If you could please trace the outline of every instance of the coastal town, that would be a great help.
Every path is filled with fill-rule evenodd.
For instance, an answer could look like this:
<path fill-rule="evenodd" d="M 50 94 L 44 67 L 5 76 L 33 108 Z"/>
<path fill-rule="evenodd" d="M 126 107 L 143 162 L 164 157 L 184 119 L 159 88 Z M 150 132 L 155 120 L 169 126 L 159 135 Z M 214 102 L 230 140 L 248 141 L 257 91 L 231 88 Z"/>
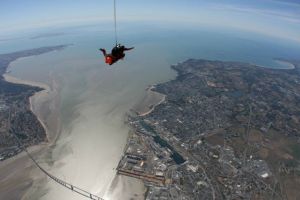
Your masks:
<path fill-rule="evenodd" d="M 299 62 L 293 61 L 295 69 L 268 69 L 244 63 L 198 60 L 191 59 L 171 67 L 178 72 L 177 79 L 157 85 L 151 89 L 166 96 L 165 100 L 158 105 L 147 115 L 137 115 L 138 111 L 131 113 L 128 117 L 127 122 L 132 129 L 122 158 L 117 169 L 119 174 L 141 179 L 147 188 L 145 199 L 297 199 L 297 192 L 300 188 L 299 148 L 300 144 L 300 111 L 298 105 L 300 101 L 300 84 Z"/>

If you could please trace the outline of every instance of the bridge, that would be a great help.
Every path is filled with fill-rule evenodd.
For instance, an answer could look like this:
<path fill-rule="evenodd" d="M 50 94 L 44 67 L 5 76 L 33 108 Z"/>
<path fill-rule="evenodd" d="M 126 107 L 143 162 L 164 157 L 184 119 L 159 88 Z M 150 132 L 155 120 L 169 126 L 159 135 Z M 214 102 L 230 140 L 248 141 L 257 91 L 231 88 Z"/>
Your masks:
<path fill-rule="evenodd" d="M 20 149 L 24 151 L 26 154 L 35 165 L 38 168 L 48 177 L 60 185 L 84 197 L 94 200 L 104 200 L 104 199 L 83 189 L 72 184 L 62 180 L 51 174 L 44 169 L 34 158 L 27 149 L 28 148 L 24 147 L 17 136 L 18 135 L 12 134 L 16 140 Z M 9 128 L 10 126 L 10 121 L 11 113 L 9 109 L 9 111 Z M 10 129 L 9 130 L 10 132 Z"/>
<path fill-rule="evenodd" d="M 85 190 L 72 184 L 62 180 L 51 174 L 44 169 L 33 157 L 29 152 L 21 143 L 19 140 L 19 138 L 14 134 L 13 134 L 16 139 L 17 143 L 18 141 L 19 146 L 39 169 L 48 177 L 57 183 L 66 188 L 80 195 L 93 200 L 104 200 L 104 199 Z"/>

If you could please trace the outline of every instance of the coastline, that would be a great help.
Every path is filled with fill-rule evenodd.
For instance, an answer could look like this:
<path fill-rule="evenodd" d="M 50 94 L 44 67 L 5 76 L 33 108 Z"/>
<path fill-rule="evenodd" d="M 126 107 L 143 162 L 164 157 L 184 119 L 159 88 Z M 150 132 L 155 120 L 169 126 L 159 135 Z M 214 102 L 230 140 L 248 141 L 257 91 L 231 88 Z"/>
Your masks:
<path fill-rule="evenodd" d="M 274 61 L 280 65 L 285 66 L 287 67 L 283 69 L 295 69 L 296 68 L 295 64 L 292 63 L 288 61 L 281 59 L 274 59 Z"/>
<path fill-rule="evenodd" d="M 43 83 L 20 79 L 5 73 L 3 76 L 4 80 L 11 83 L 28 85 L 30 86 L 42 88 L 42 90 L 35 93 L 29 97 L 29 104 L 31 112 L 35 115 L 45 131 L 47 140 L 41 143 L 27 148 L 32 155 L 41 155 L 45 149 L 54 143 L 60 132 L 60 126 L 58 113 L 59 99 L 59 88 L 54 79 L 52 79 L 52 85 L 50 86 Z M 27 157 L 26 153 L 22 152 L 15 156 L 3 161 L 0 166 L 0 174 L 6 174 L 2 178 L 0 190 L 0 199 L 24 199 L 24 197 L 34 183 L 34 179 L 43 179 L 44 176 Z M 9 196 L 9 194 L 14 193 L 13 197 Z"/>
<path fill-rule="evenodd" d="M 49 107 L 50 112 L 54 112 L 54 108 L 50 104 L 51 101 L 58 101 L 57 97 L 59 92 L 58 85 L 53 78 L 51 87 L 43 83 L 32 81 L 19 79 L 6 73 L 7 74 L 3 74 L 4 80 L 11 83 L 28 85 L 30 86 L 42 88 L 42 90 L 40 91 L 35 93 L 31 96 L 29 98 L 30 109 L 34 114 L 43 127 L 46 133 L 46 136 L 48 140 L 47 143 L 50 144 L 54 142 L 60 129 L 60 125 L 55 125 L 56 132 L 55 130 L 52 130 L 55 128 L 49 126 L 47 121 L 47 117 L 44 115 L 48 115 L 51 113 L 45 113 L 46 108 L 45 108 L 45 104 L 49 104 L 46 107 Z M 59 121 L 57 118 L 57 122 Z"/>
<path fill-rule="evenodd" d="M 136 199 L 144 199 L 148 189 L 147 188 L 143 180 L 131 177 L 116 173 L 116 174 L 111 184 L 109 189 L 106 194 L 105 197 L 109 199 L 116 199 L 121 196 L 125 200 Z M 132 111 L 139 116 L 145 116 L 152 112 L 155 108 L 166 100 L 166 95 L 160 93 L 152 90 L 155 88 L 155 85 L 151 85 L 146 88 L 146 92 L 144 96 L 131 110 Z M 128 147 L 128 143 L 132 133 L 130 128 L 128 135 L 125 147 L 124 146 L 123 154 L 125 153 Z M 120 162 L 122 158 L 120 158 Z"/>
<path fill-rule="evenodd" d="M 49 132 L 45 124 L 37 114 L 34 109 L 34 107 L 33 103 L 34 99 L 41 99 L 46 98 L 48 94 L 51 90 L 50 91 L 50 87 L 45 84 L 35 82 L 26 80 L 22 80 L 7 74 L 3 74 L 3 76 L 4 80 L 11 83 L 28 85 L 30 86 L 42 88 L 42 90 L 38 92 L 34 93 L 34 95 L 30 96 L 29 99 L 29 103 L 31 112 L 33 112 L 43 127 L 46 133 L 47 140 L 49 140 L 49 136 L 48 138 Z"/>
<path fill-rule="evenodd" d="M 5 80 L 6 81 L 12 83 L 19 84 L 30 85 L 28 86 L 38 87 L 44 89 L 41 91 L 47 90 L 45 91 L 49 91 L 51 90 L 49 86 L 43 83 L 26 80 L 23 80 L 10 75 L 11 74 L 6 73 L 4 74 L 3 75 L 3 76 Z M 35 95 L 34 93 L 33 97 Z"/>
<path fill-rule="evenodd" d="M 132 109 L 138 116 L 145 116 L 152 112 L 155 108 L 157 106 L 164 102 L 166 98 L 166 95 L 160 93 L 152 90 L 155 88 L 155 85 L 152 85 L 147 88 L 146 89 L 146 93 L 142 100 L 137 103 Z"/>
<path fill-rule="evenodd" d="M 164 95 L 161 100 L 157 103 L 151 107 L 149 111 L 139 114 L 139 116 L 145 116 L 151 113 L 155 108 L 157 106 L 164 102 L 166 98 Z"/>
<path fill-rule="evenodd" d="M 116 173 L 110 184 L 108 189 L 105 193 L 103 197 L 105 200 L 108 199 L 116 200 L 120 199 L 121 196 L 123 200 L 134 200 L 132 199 L 139 200 L 143 200 L 147 191 L 145 184 L 142 180 L 124 175 Z M 119 162 L 117 166 L 119 166 L 120 161 L 121 162 L 122 158 L 129 146 L 129 140 L 133 133 L 131 129 L 130 129 L 128 133 L 126 143 L 123 150 L 123 155 L 119 158 Z"/>

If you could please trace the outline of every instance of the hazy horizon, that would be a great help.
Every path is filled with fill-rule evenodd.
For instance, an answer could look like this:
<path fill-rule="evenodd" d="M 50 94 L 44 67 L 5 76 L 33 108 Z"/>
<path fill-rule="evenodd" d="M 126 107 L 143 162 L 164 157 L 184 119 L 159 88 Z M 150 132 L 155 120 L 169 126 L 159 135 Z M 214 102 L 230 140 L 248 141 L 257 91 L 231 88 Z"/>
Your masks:
<path fill-rule="evenodd" d="M 142 2 L 135 0 L 117 1 L 117 16 L 119 25 L 126 22 L 146 22 L 162 24 L 172 23 L 180 27 L 190 26 L 199 27 L 204 26 L 221 27 L 236 30 L 242 30 L 295 41 L 300 42 L 300 2 L 296 1 L 264 0 L 249 0 L 245 1 L 231 0 L 224 2 L 213 0 L 208 2 L 203 0 L 180 1 L 176 0 Z M 53 29 L 61 27 L 67 27 L 106 22 L 104 29 L 113 30 L 113 1 L 93 0 L 87 2 L 82 0 L 74 1 L 65 0 L 61 1 L 56 0 L 43 2 L 34 0 L 23 1 L 17 0 L 13 0 L 0 3 L 0 17 L 2 20 L 0 26 L 1 31 L 0 36 L 1 39 L 9 38 L 13 34 L 20 32 L 25 33 L 33 29 L 48 28 Z"/>

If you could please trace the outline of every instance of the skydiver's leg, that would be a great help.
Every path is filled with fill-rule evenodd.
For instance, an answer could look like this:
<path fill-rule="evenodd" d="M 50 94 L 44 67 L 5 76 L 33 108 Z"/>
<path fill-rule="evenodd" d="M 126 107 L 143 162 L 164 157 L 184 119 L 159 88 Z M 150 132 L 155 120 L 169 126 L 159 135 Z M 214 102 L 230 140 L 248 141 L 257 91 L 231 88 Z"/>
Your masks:
<path fill-rule="evenodd" d="M 106 50 L 101 48 L 99 50 L 104 54 L 102 55 L 107 56 Z"/>

